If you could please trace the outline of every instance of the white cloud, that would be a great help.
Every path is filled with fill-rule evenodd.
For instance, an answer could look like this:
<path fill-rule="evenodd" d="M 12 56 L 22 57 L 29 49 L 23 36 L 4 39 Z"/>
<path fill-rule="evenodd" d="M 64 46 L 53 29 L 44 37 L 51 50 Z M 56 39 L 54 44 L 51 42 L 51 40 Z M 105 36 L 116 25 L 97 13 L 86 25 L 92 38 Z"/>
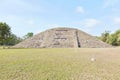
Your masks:
<path fill-rule="evenodd" d="M 76 8 L 76 12 L 80 13 L 84 13 L 85 12 L 83 8 L 84 7 L 79 6 Z"/>
<path fill-rule="evenodd" d="M 32 26 L 36 23 L 32 20 L 30 20 L 26 21 L 27 24 Z"/>
<path fill-rule="evenodd" d="M 81 27 L 81 29 L 82 29 L 87 32 L 91 32 L 93 30 L 97 27 L 97 28 L 101 25 L 103 24 L 102 21 L 92 18 L 87 18 L 89 19 L 85 19 L 78 22 L 75 22 L 74 24 Z"/>
<path fill-rule="evenodd" d="M 92 19 L 86 19 L 82 21 L 79 22 L 80 25 L 88 28 L 91 28 L 101 23 L 101 21 L 94 19 L 90 18 Z"/>
<path fill-rule="evenodd" d="M 119 0 L 104 0 L 104 5 L 103 6 L 104 8 L 111 7 L 115 6 L 118 2 L 119 4 Z"/>
<path fill-rule="evenodd" d="M 46 25 L 48 29 L 51 28 L 59 27 L 59 25 L 57 24 L 49 24 L 47 25 Z"/>
<path fill-rule="evenodd" d="M 1 22 L 5 22 L 10 25 L 13 25 L 14 26 L 20 22 L 23 22 L 21 17 L 14 15 L 3 15 L 5 16 L 1 16 L 0 20 Z"/>
<path fill-rule="evenodd" d="M 33 4 L 24 0 L 2 0 L 0 3 L 0 8 L 1 12 L 0 15 L 3 14 L 1 15 L 15 14 L 21 14 L 19 15 L 29 13 L 35 12 L 33 13 L 38 12 L 42 10 L 40 7 L 40 6 Z M 38 8 L 39 8 L 39 9 L 38 10 Z"/>
<path fill-rule="evenodd" d="M 120 17 L 116 17 L 113 19 L 115 24 L 118 25 L 120 25 Z"/>

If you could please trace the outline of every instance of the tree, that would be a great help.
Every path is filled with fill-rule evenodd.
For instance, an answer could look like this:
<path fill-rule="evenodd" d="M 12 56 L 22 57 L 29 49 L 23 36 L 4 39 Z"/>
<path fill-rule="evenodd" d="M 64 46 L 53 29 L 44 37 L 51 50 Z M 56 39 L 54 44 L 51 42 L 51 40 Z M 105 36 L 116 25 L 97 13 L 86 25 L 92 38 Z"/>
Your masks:
<path fill-rule="evenodd" d="M 11 27 L 10 29 L 9 25 L 5 24 L 7 23 L 0 22 L 0 45 L 5 45 L 5 42 L 9 37 L 11 33 Z"/>
<path fill-rule="evenodd" d="M 11 46 L 16 44 L 22 41 L 22 39 L 21 38 L 16 36 L 15 34 L 11 34 L 9 38 L 6 40 L 5 44 Z"/>
<path fill-rule="evenodd" d="M 115 32 L 111 34 L 107 31 L 106 30 L 103 34 L 102 32 L 102 35 L 98 38 L 105 42 L 114 46 L 120 46 L 120 30 L 119 30 L 115 31 Z"/>
<path fill-rule="evenodd" d="M 106 31 L 103 33 L 102 34 L 100 38 L 103 42 L 106 42 L 109 36 L 110 32 L 111 31 Z"/>
<path fill-rule="evenodd" d="M 116 34 L 112 34 L 108 37 L 107 42 L 107 43 L 113 45 L 113 46 L 117 46 L 118 45 L 117 42 L 117 35 Z"/>
<path fill-rule="evenodd" d="M 33 33 L 32 32 L 28 32 L 25 36 L 22 37 L 25 39 L 29 38 L 33 36 Z"/>
<path fill-rule="evenodd" d="M 117 30 L 115 33 L 115 34 L 117 37 L 117 45 L 119 45 L 120 47 L 120 30 Z"/>

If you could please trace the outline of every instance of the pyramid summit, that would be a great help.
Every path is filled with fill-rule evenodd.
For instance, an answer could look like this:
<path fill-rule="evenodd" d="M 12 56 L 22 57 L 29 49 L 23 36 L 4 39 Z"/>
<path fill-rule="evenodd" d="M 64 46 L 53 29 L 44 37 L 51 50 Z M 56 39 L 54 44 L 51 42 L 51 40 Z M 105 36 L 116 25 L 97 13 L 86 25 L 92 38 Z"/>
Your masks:
<path fill-rule="evenodd" d="M 99 40 L 95 37 L 88 34 L 80 30 L 74 28 L 70 28 L 60 27 L 58 28 L 53 28 L 40 33 L 32 37 L 25 40 L 14 46 L 16 48 L 100 48 L 111 47 L 111 45 L 109 45 Z"/>

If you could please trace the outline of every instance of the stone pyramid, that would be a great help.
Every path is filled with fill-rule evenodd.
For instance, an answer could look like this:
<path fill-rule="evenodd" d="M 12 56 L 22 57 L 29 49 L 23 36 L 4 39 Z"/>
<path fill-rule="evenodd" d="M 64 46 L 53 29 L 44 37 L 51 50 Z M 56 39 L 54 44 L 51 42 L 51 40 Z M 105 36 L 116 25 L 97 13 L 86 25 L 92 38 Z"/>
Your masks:
<path fill-rule="evenodd" d="M 14 46 L 16 48 L 100 48 L 111 47 L 111 45 L 109 45 L 99 40 L 95 37 L 88 34 L 80 30 L 72 28 L 52 28 L 54 29 L 50 29 L 40 33 L 32 37 L 27 39 L 20 43 Z"/>

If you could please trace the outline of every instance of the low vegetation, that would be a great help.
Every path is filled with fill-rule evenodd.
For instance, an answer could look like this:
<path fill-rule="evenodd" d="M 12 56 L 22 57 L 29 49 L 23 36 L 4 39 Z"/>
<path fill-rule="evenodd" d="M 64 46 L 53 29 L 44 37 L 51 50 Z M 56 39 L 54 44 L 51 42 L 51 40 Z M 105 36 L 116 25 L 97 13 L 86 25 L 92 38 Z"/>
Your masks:
<path fill-rule="evenodd" d="M 80 49 L 0 49 L 0 80 L 120 80 L 120 50 L 119 48 L 103 49 L 104 48 L 98 49 L 96 48 L 92 49 L 82 48 Z M 91 62 L 91 58 L 95 58 L 95 60 Z"/>
<path fill-rule="evenodd" d="M 113 33 L 108 32 L 110 31 L 106 31 L 103 33 L 102 34 L 99 38 L 101 40 L 104 42 L 105 42 L 114 46 L 120 46 L 120 30 L 118 30 Z"/>

